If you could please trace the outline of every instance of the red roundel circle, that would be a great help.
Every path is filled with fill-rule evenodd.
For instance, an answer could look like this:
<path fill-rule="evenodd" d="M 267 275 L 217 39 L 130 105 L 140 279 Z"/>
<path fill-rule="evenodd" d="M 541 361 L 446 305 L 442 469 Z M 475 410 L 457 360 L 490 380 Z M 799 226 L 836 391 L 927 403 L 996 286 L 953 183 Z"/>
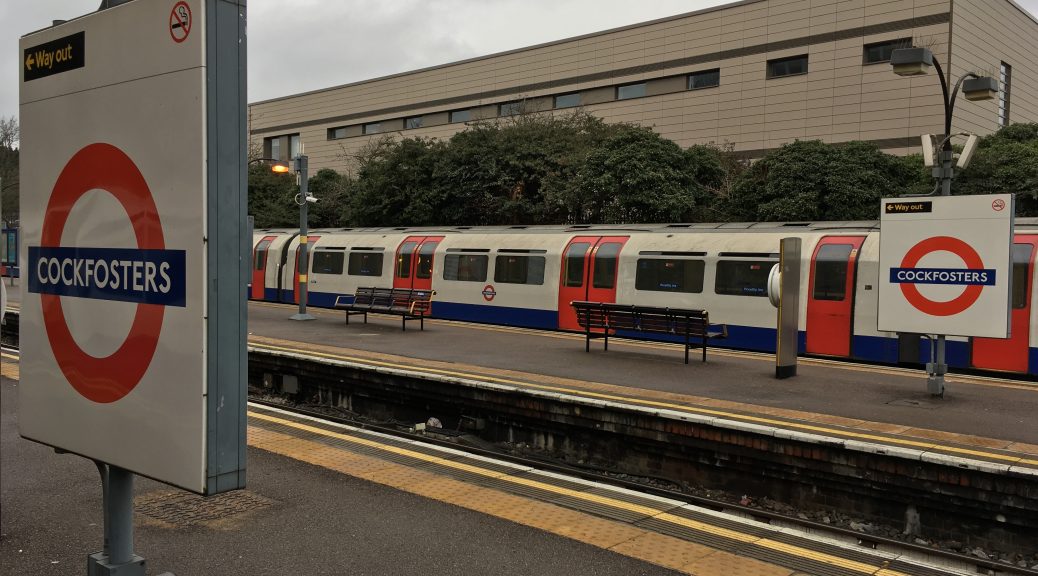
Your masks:
<path fill-rule="evenodd" d="M 158 212 L 146 181 L 133 161 L 117 147 L 103 143 L 95 143 L 82 148 L 69 160 L 57 179 L 46 210 L 41 235 L 41 247 L 59 247 L 67 220 L 76 202 L 88 191 L 99 188 L 113 195 L 124 208 L 133 228 L 139 249 L 165 249 L 164 239 Z M 60 299 L 58 295 L 40 294 L 44 323 L 53 354 L 65 377 L 75 390 L 88 399 L 98 403 L 109 403 L 120 399 L 133 390 L 149 367 L 158 343 L 165 307 L 153 304 L 137 304 L 132 325 L 127 338 L 112 355 L 100 358 L 89 355 L 80 348 L 69 330 Z"/>
<path fill-rule="evenodd" d="M 484 299 L 488 302 L 492 301 L 496 295 L 496 290 L 492 284 L 488 284 L 483 288 L 482 293 Z"/>
<path fill-rule="evenodd" d="M 906 253 L 901 263 L 901 268 L 914 268 L 925 255 L 938 251 L 947 251 L 960 257 L 968 269 L 983 269 L 983 263 L 978 253 L 967 243 L 957 238 L 942 236 L 938 236 L 925 239 L 914 246 Z M 912 306 L 925 313 L 935 316 L 950 316 L 963 312 L 975 303 L 984 288 L 980 285 L 966 286 L 962 294 L 949 301 L 937 301 L 931 300 L 922 295 L 915 284 L 901 283 L 900 288 L 905 297 Z"/>

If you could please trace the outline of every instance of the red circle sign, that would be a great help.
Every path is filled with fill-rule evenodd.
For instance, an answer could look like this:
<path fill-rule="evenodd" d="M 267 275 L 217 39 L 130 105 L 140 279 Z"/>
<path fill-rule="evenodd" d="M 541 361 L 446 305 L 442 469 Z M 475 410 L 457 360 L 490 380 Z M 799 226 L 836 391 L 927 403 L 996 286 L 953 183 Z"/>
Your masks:
<path fill-rule="evenodd" d="M 951 316 L 965 311 L 979 298 L 983 289 L 982 285 L 970 285 L 957 297 L 949 301 L 937 301 L 931 300 L 922 295 L 914 283 L 901 283 L 900 288 L 908 302 L 918 310 L 934 316 Z M 983 269 L 983 263 L 978 253 L 964 241 L 952 237 L 940 236 L 928 238 L 916 244 L 905 255 L 901 263 L 901 268 L 914 268 L 923 257 L 931 252 L 944 251 L 957 255 L 962 259 L 968 269 Z"/>
<path fill-rule="evenodd" d="M 169 27 L 171 37 L 175 42 L 180 43 L 186 40 L 191 30 L 192 22 L 192 15 L 190 7 L 185 1 L 181 0 L 175 4 L 170 14 Z"/>
<path fill-rule="evenodd" d="M 132 160 L 117 147 L 101 142 L 82 147 L 68 162 L 57 179 L 46 210 L 41 233 L 41 247 L 58 247 L 69 215 L 78 199 L 90 190 L 101 189 L 110 193 L 120 202 L 132 223 L 139 249 L 165 249 L 164 239 L 158 212 L 146 181 Z M 116 352 L 104 358 L 93 357 L 81 349 L 70 332 L 63 310 L 60 295 L 40 294 L 44 323 L 54 357 L 66 378 L 76 391 L 89 400 L 100 403 L 109 403 L 121 399 L 137 385 L 149 366 L 157 346 L 164 315 L 164 306 L 152 304 L 138 304 L 128 336 Z"/>
<path fill-rule="evenodd" d="M 1005 201 L 1000 198 L 996 199 L 992 202 L 992 209 L 996 211 L 1001 211 L 1006 207 Z"/>
<path fill-rule="evenodd" d="M 496 290 L 492 284 L 487 284 L 482 291 L 482 294 L 485 300 L 489 302 L 493 300 L 496 295 Z"/>

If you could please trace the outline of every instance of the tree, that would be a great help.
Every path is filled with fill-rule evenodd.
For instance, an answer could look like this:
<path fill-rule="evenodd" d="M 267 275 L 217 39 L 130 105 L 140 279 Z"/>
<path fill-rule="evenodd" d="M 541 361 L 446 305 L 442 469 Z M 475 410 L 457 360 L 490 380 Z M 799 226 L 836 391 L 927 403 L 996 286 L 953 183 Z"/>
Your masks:
<path fill-rule="evenodd" d="M 310 205 L 308 217 L 309 223 L 313 228 L 332 227 L 342 227 L 347 221 L 346 211 L 348 206 L 352 182 L 346 177 L 331 169 L 326 168 L 318 171 L 308 182 L 308 192 L 319 200 L 316 204 Z"/>
<path fill-rule="evenodd" d="M 690 220 L 694 207 L 706 197 L 706 190 L 693 180 L 691 166 L 694 155 L 688 154 L 675 143 L 660 136 L 649 128 L 618 124 L 617 133 L 605 139 L 601 145 L 590 151 L 582 168 L 578 171 L 575 189 L 580 195 L 574 199 L 571 215 L 578 222 L 603 223 L 672 222 Z"/>
<path fill-rule="evenodd" d="M 0 214 L 5 222 L 14 223 L 19 220 L 19 150 L 17 146 L 19 139 L 19 127 L 17 119 L 12 117 L 0 117 Z"/>
<path fill-rule="evenodd" d="M 374 142 L 363 150 L 358 158 L 359 164 L 356 181 L 349 201 L 348 222 L 356 226 L 416 226 L 440 224 L 442 219 L 438 211 L 442 206 L 438 196 L 445 188 L 435 183 L 435 170 L 445 144 L 431 139 L 407 138 L 398 142 L 388 137 Z"/>
<path fill-rule="evenodd" d="M 997 132 L 981 139 L 974 157 L 969 166 L 958 174 L 953 182 L 953 194 L 982 194 L 1017 193 L 1016 216 L 1038 216 L 1038 123 L 1008 125 Z"/>
<path fill-rule="evenodd" d="M 248 181 L 248 213 L 254 216 L 254 228 L 289 227 L 298 226 L 298 205 L 293 201 L 298 190 L 293 174 L 278 174 L 271 172 L 269 166 L 259 164 L 249 166 Z"/>
<path fill-rule="evenodd" d="M 862 220 L 878 218 L 880 198 L 898 196 L 910 191 L 922 175 L 913 169 L 911 161 L 883 153 L 871 144 L 860 142 L 832 145 L 816 141 L 796 141 L 771 152 L 755 163 L 741 176 L 725 206 L 724 210 L 730 218 L 743 221 Z"/>

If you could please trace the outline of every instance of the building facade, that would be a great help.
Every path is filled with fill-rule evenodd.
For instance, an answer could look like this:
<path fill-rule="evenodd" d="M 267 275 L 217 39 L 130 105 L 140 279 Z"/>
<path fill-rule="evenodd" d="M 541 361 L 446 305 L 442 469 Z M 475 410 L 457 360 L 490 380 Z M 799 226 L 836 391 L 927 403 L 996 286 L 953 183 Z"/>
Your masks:
<path fill-rule="evenodd" d="M 870 141 L 886 152 L 900 154 L 919 152 L 919 135 L 944 133 L 944 109 L 937 74 L 908 78 L 895 75 L 888 61 L 893 48 L 912 45 L 930 48 L 953 83 L 969 70 L 1000 81 L 997 98 L 979 102 L 957 101 L 952 131 L 988 134 L 1009 123 L 1038 122 L 1038 21 L 1011 0 L 746 0 L 736 3 L 616 29 L 361 82 L 253 103 L 249 108 L 251 143 L 269 157 L 289 159 L 304 141 L 311 168 L 348 169 L 355 154 L 372 139 L 386 136 L 448 138 L 471 122 L 530 112 L 564 114 L 580 108 L 609 122 L 629 122 L 648 126 L 682 146 L 714 143 L 753 158 L 796 139 L 836 143 L 857 140 Z"/>

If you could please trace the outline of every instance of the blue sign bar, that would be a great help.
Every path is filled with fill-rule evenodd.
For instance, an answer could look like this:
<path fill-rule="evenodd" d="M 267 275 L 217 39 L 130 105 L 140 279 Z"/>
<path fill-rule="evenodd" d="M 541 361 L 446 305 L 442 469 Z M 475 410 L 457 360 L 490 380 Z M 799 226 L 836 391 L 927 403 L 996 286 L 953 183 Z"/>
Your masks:
<path fill-rule="evenodd" d="M 936 268 L 890 268 L 890 283 L 897 283 L 951 285 L 972 285 L 993 286 L 996 282 L 996 269 L 958 269 Z"/>
<path fill-rule="evenodd" d="M 72 247 L 28 247 L 28 260 L 26 270 L 29 292 L 43 294 L 181 307 L 186 307 L 186 252 L 182 250 L 156 250 Z"/>

